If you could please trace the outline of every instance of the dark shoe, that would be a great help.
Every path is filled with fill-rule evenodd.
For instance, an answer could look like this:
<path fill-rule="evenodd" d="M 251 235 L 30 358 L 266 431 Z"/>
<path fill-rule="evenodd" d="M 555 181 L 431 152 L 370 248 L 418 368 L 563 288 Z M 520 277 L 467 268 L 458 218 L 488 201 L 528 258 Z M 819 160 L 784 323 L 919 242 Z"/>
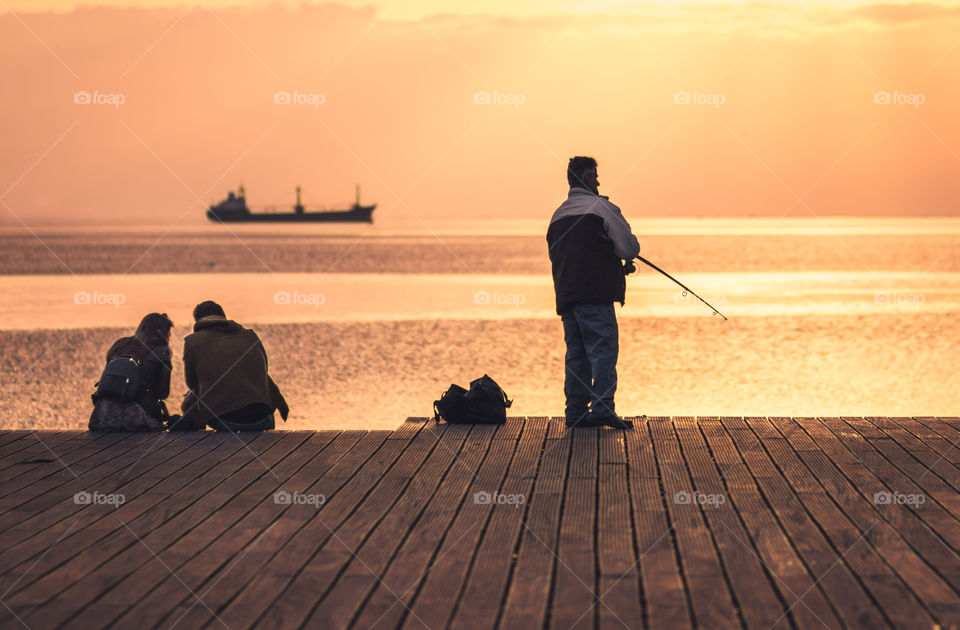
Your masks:
<path fill-rule="evenodd" d="M 596 423 L 592 426 L 608 426 L 615 429 L 633 429 L 633 422 L 629 420 L 624 420 L 618 416 L 614 415 L 608 416 L 596 417 L 590 418 L 590 422 Z"/>

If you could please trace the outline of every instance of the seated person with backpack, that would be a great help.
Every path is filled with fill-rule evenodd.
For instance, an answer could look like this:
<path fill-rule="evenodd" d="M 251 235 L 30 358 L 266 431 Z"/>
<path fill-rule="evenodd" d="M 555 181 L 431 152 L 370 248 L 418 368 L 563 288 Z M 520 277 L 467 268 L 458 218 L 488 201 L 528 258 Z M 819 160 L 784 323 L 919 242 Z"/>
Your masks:
<path fill-rule="evenodd" d="M 290 411 L 279 389 L 269 375 L 266 352 L 256 332 L 226 318 L 221 306 L 212 300 L 197 304 L 193 314 L 195 321 L 194 332 L 185 338 L 183 356 L 186 384 L 189 389 L 182 404 L 183 416 L 170 426 L 171 430 L 201 430 L 207 425 L 216 430 L 239 431 L 261 431 L 275 428 L 274 412 L 278 410 L 285 421 Z"/>
<path fill-rule="evenodd" d="M 89 429 L 96 431 L 162 431 L 168 416 L 164 400 L 169 394 L 170 377 L 172 365 L 169 344 L 170 334 L 173 324 L 166 314 L 150 313 L 143 318 L 133 336 L 120 338 L 110 348 L 106 357 L 106 366 L 92 396 L 94 408 L 89 421 Z"/>

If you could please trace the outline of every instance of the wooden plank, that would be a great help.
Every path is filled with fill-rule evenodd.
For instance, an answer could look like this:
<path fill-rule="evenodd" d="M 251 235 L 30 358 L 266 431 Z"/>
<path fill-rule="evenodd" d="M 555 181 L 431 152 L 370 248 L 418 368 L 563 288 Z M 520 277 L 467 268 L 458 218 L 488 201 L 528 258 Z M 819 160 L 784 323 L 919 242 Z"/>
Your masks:
<path fill-rule="evenodd" d="M 498 426 L 493 439 L 498 439 L 517 440 L 520 436 L 523 430 L 525 423 L 525 418 L 519 417 L 508 417 L 504 424 Z"/>
<path fill-rule="evenodd" d="M 548 426 L 547 439 L 570 439 L 574 432 L 574 430 L 566 427 L 564 418 L 560 417 L 556 417 L 548 419 Z"/>
<path fill-rule="evenodd" d="M 0 499 L 8 509 L 0 516 L 0 530 L 14 538 L 13 529 L 39 514 L 50 509 L 65 515 L 76 512 L 84 508 L 73 499 L 78 492 L 93 492 L 103 487 L 103 480 L 116 472 L 122 464 L 124 454 L 129 450 L 140 452 L 147 448 L 147 437 L 143 434 L 117 439 L 113 445 L 71 464 L 61 460 L 45 465 L 55 470 L 51 474 L 48 469 L 43 478 L 14 493 Z M 102 445 L 110 445 L 110 435 L 97 442 Z"/>
<path fill-rule="evenodd" d="M 527 418 L 523 430 L 531 434 L 522 439 L 527 440 L 534 436 L 539 436 L 536 441 L 538 445 L 536 448 L 524 445 L 515 455 L 508 473 L 508 477 L 516 477 L 536 481 L 546 446 L 546 442 L 549 430 L 550 419 L 542 416 L 532 416 Z"/>
<path fill-rule="evenodd" d="M 130 448 L 135 448 L 144 441 L 144 434 L 137 435 L 114 433 L 103 435 L 87 435 L 78 439 L 81 443 L 80 447 L 61 455 L 57 454 L 52 462 L 42 464 L 15 476 L 6 478 L 0 487 L 0 532 L 23 520 L 23 513 L 44 509 L 34 501 L 41 497 L 52 498 L 51 489 L 58 499 L 65 497 L 64 485 L 77 480 L 82 476 L 95 476 L 90 472 L 102 463 L 108 463 L 119 454 Z"/>
<path fill-rule="evenodd" d="M 696 497 L 703 497 L 706 501 L 700 503 L 702 514 L 716 544 L 727 580 L 740 605 L 740 612 L 747 627 L 760 629 L 789 628 L 790 622 L 786 614 L 788 606 L 778 593 L 767 574 L 767 565 L 763 564 L 750 536 L 737 514 L 737 507 L 728 497 L 728 493 L 697 424 L 693 419 L 678 418 L 675 422 L 676 433 L 693 483 L 692 491 Z M 750 430 L 741 418 L 731 421 L 731 430 Z"/>
<path fill-rule="evenodd" d="M 596 533 L 597 537 L 597 597 L 598 625 L 602 628 L 612 627 L 643 628 L 643 606 L 640 598 L 639 555 L 635 550 L 628 477 L 628 462 L 625 447 L 625 431 L 600 430 L 599 434 L 600 444 L 600 455 Z M 643 429 L 643 425 L 635 422 L 634 430 Z"/>
<path fill-rule="evenodd" d="M 218 498 L 211 491 L 248 465 L 260 476 L 266 472 L 263 466 L 272 460 L 270 451 L 283 436 L 278 433 L 260 434 L 221 434 L 209 437 L 221 442 L 221 447 L 201 464 L 205 472 L 192 483 L 181 487 L 163 500 L 165 510 L 151 510 L 127 524 L 96 546 L 88 548 L 65 564 L 36 582 L 30 590 L 22 593 L 27 622 L 45 627 L 63 623 L 78 610 L 98 598 L 120 579 L 134 572 L 143 565 L 157 561 L 155 554 L 159 554 L 210 514 L 218 505 Z M 38 601 L 37 593 L 56 593 L 60 595 L 56 602 Z M 158 528 L 158 521 L 164 521 Z"/>
<path fill-rule="evenodd" d="M 941 418 L 916 417 L 915 420 L 927 427 L 951 443 L 956 443 L 960 438 L 960 429 L 946 422 Z"/>
<path fill-rule="evenodd" d="M 597 600 L 596 565 L 596 552 L 594 535 L 596 516 L 596 502 L 598 479 L 598 428 L 574 428 L 572 432 L 570 458 L 556 554 L 555 583 L 550 605 L 549 628 L 586 629 L 595 628 L 597 615 L 594 604 Z"/>
<path fill-rule="evenodd" d="M 409 417 L 398 428 L 390 433 L 387 439 L 409 440 L 413 439 L 425 426 L 434 426 L 437 424 L 432 418 L 420 417 Z"/>
<path fill-rule="evenodd" d="M 548 426 L 545 419 L 528 420 L 523 429 L 504 481 L 498 490 L 498 499 L 493 499 L 493 511 L 477 551 L 461 597 L 450 624 L 450 628 L 495 628 L 500 612 L 500 606 L 508 591 L 514 560 L 520 538 L 523 533 L 537 466 L 543 450 Z"/>
<path fill-rule="evenodd" d="M 4 532 L 3 537 L 11 547 L 22 544 L 30 545 L 29 540 L 49 527 L 61 526 L 69 522 L 72 529 L 69 537 L 82 536 L 85 528 L 95 522 L 105 513 L 101 510 L 89 510 L 83 505 L 76 502 L 76 493 L 69 494 L 70 488 L 89 495 L 100 494 L 122 494 L 126 500 L 127 495 L 134 497 L 143 491 L 140 485 L 127 485 L 137 480 L 137 475 L 128 475 L 134 464 L 134 457 L 151 465 L 158 465 L 170 456 L 169 449 L 154 447 L 156 439 L 150 441 L 144 440 L 135 449 L 120 453 L 106 465 L 95 468 L 93 473 L 88 472 L 76 480 L 77 486 L 65 485 L 65 490 L 59 489 L 47 492 L 54 500 L 47 509 L 35 509 L 24 513 L 24 519 Z M 196 443 L 192 438 L 168 435 L 159 440 L 175 450 L 181 443 L 188 448 Z M 129 514 L 133 507 L 125 502 L 122 514 Z M 59 557 L 60 551 L 51 555 L 49 560 Z M 75 470 L 83 470 L 78 465 Z M 125 440 L 122 444 L 131 443 Z"/>
<path fill-rule="evenodd" d="M 780 433 L 772 424 L 767 417 L 745 417 L 744 422 L 747 428 L 754 432 L 758 439 L 762 440 L 767 439 L 781 439 Z"/>
<path fill-rule="evenodd" d="M 781 439 L 762 439 L 764 446 L 774 442 L 778 448 L 766 449 L 765 453 L 785 474 L 781 477 L 755 476 L 756 483 L 816 585 L 816 590 L 807 589 L 793 591 L 798 595 L 790 600 L 791 613 L 799 619 L 805 609 L 823 619 L 828 618 L 819 614 L 822 608 L 816 596 L 821 596 L 829 602 L 833 611 L 850 627 L 889 627 L 888 621 L 881 615 L 869 593 L 843 560 L 843 554 L 847 548 L 837 553 L 831 540 L 813 519 L 822 512 L 824 505 L 822 487 L 813 488 L 809 484 L 810 472 L 799 459 L 797 452 L 789 448 L 780 448 L 785 441 L 779 432 Z M 749 439 L 736 432 L 729 432 L 733 441 Z M 772 418 L 773 424 L 782 424 L 785 418 Z M 753 440 L 743 445 L 752 448 Z M 796 433 L 796 427 L 789 432 Z"/>
<path fill-rule="evenodd" d="M 212 618 L 213 612 L 219 613 L 241 595 L 244 588 L 261 579 L 290 579 L 291 569 L 275 559 L 278 552 L 316 516 L 316 507 L 292 503 L 282 510 L 282 515 L 258 535 L 243 552 L 240 560 L 211 573 L 204 584 L 200 601 L 191 594 L 185 594 L 179 605 L 174 607 L 163 622 L 185 627 L 199 627 Z M 351 499 L 341 493 L 358 491 L 359 485 L 347 486 L 355 474 L 367 465 L 372 473 L 381 474 L 391 457 L 395 458 L 405 447 L 407 440 L 388 440 L 388 432 L 362 432 L 350 431 L 342 435 L 312 463 L 288 483 L 290 488 L 302 488 L 303 495 L 322 495 L 326 499 L 321 509 L 333 503 Z M 272 592 L 265 605 L 279 593 Z M 297 562 L 305 562 L 307 558 L 297 558 Z M 213 621 L 212 625 L 220 626 L 220 621 Z M 203 570 L 202 560 L 197 573 Z"/>
<path fill-rule="evenodd" d="M 494 432 L 488 428 L 458 426 L 447 430 L 451 437 L 468 427 L 470 431 L 453 465 L 449 470 L 415 526 L 401 546 L 391 564 L 381 576 L 381 580 L 351 625 L 356 628 L 389 628 L 397 626 L 415 597 L 419 586 L 437 560 L 439 548 L 447 538 L 456 539 L 462 534 L 450 527 L 462 502 L 474 500 L 467 491 L 488 451 Z"/>
<path fill-rule="evenodd" d="M 339 575 L 320 580 L 311 575 L 311 581 L 320 592 L 324 585 L 336 581 L 305 620 L 307 627 L 346 627 L 375 588 L 382 585 L 382 576 L 390 567 L 398 550 L 412 533 L 422 526 L 421 518 L 447 474 L 454 473 L 460 465 L 457 460 L 471 427 L 454 425 L 447 425 L 438 442 L 426 458 L 422 455 L 410 455 L 422 462 L 422 466 L 410 474 L 410 481 L 382 519 L 362 542 L 353 547 L 352 557 Z M 357 526 L 348 522 L 344 527 L 356 530 Z"/>
<path fill-rule="evenodd" d="M 905 418 L 900 427 L 918 438 L 919 444 L 938 453 L 940 459 L 956 466 L 960 463 L 960 449 L 926 424 L 919 418 Z M 914 448 L 908 443 L 904 447 L 912 452 Z"/>
<path fill-rule="evenodd" d="M 821 500 L 817 502 L 815 516 L 845 561 L 871 593 L 875 602 L 879 603 L 885 616 L 896 625 L 909 625 L 919 620 L 923 623 L 935 623 L 928 608 L 917 599 L 916 593 L 937 594 L 948 588 L 912 553 L 899 536 L 884 522 L 876 518 L 875 511 L 851 484 L 837 466 L 842 466 L 849 472 L 863 467 L 852 453 L 841 446 L 834 435 L 815 430 L 808 435 L 822 451 L 799 451 L 798 455 L 823 485 L 827 494 L 836 504 Z M 806 432 L 818 424 L 814 418 L 797 418 L 792 424 Z M 897 574 L 909 574 L 910 585 L 904 583 Z M 831 455 L 836 455 L 837 459 L 832 461 Z M 915 592 L 911 587 L 919 587 Z"/>
<path fill-rule="evenodd" d="M 29 430 L 4 430 L 0 436 L 0 448 L 10 443 L 24 438 L 33 433 L 35 431 Z"/>
<path fill-rule="evenodd" d="M 481 493 L 492 494 L 500 488 L 517 445 L 513 440 L 493 439 L 490 448 L 467 493 L 467 500 L 462 503 L 451 527 L 451 532 L 457 532 L 456 537 L 447 536 L 440 548 L 432 568 L 426 577 L 409 610 L 405 609 L 401 623 L 404 628 L 431 628 L 446 627 L 458 602 L 474 555 L 493 510 L 493 504 L 475 498 Z"/>
<path fill-rule="evenodd" d="M 28 448 L 40 454 L 46 453 L 47 457 L 53 457 L 49 449 L 45 448 L 45 444 L 50 446 L 57 445 L 61 446 L 55 452 L 61 456 L 73 449 L 90 444 L 111 434 L 71 430 L 73 431 L 16 431 L 20 439 L 5 445 L 0 461 L 4 467 L 11 463 L 19 462 L 19 455 L 22 450 Z M 113 434 L 113 439 L 122 439 L 130 434 Z"/>
<path fill-rule="evenodd" d="M 124 504 L 111 510 L 86 510 L 64 512 L 69 504 L 62 503 L 40 513 L 7 531 L 4 538 L 8 545 L 0 559 L 3 576 L 0 580 L 0 589 L 6 590 L 14 580 L 22 589 L 55 567 L 79 553 L 86 546 L 98 544 L 101 538 L 155 505 L 155 499 L 142 496 L 164 480 L 158 477 L 142 478 L 135 477 L 103 487 L 102 492 L 123 495 Z M 175 459 L 177 463 L 170 468 L 171 474 L 178 474 L 180 466 L 196 460 L 213 448 L 213 444 L 204 448 L 196 448 L 198 440 L 190 439 L 182 433 L 170 436 L 166 443 L 149 454 L 145 459 L 147 466 L 162 466 Z M 55 536 L 60 542 L 52 549 L 37 543 L 47 535 L 47 528 L 55 527 L 59 533 Z M 29 567 L 30 579 L 25 579 L 25 572 Z M 39 560 L 32 560 L 39 554 L 43 554 Z"/>
<path fill-rule="evenodd" d="M 594 530 L 596 514 L 595 506 L 597 487 L 597 477 L 569 477 L 566 487 L 558 543 L 555 571 L 555 586 L 550 605 L 549 628 L 587 629 L 595 627 L 597 613 L 594 606 L 597 599 L 596 590 Z M 573 440 L 572 451 L 588 447 L 589 441 Z"/>
<path fill-rule="evenodd" d="M 364 449 L 358 457 L 345 458 L 309 488 L 308 493 L 323 495 L 327 499 L 319 509 L 304 505 L 291 506 L 285 513 L 285 518 L 264 534 L 258 546 L 271 555 L 260 571 L 240 589 L 215 589 L 203 598 L 218 613 L 218 619 L 211 621 L 213 625 L 227 624 L 231 629 L 271 623 L 266 617 L 281 619 L 288 613 L 301 616 L 309 612 L 296 609 L 307 604 L 286 599 L 287 587 L 306 567 L 318 550 L 329 541 L 337 545 L 338 529 L 358 508 L 403 454 L 420 430 L 436 432 L 439 426 L 431 423 L 412 431 L 406 431 L 406 438 L 400 439 L 378 434 L 360 441 L 368 447 L 372 439 L 377 447 L 373 450 Z M 182 623 L 188 623 L 187 627 L 200 627 L 200 618 L 211 619 L 206 611 L 195 607 Z M 336 554 L 329 558 L 331 563 L 342 563 L 349 555 Z M 393 478 L 388 483 L 395 488 L 397 479 Z"/>
<path fill-rule="evenodd" d="M 77 433 L 72 431 L 25 431 L 16 433 L 23 439 L 11 441 L 0 446 L 0 474 L 8 475 L 10 467 L 17 467 L 16 474 L 23 472 L 24 466 L 30 466 L 31 460 L 42 459 L 50 459 L 54 457 L 49 451 L 49 447 L 56 446 L 72 439 Z"/>
<path fill-rule="evenodd" d="M 228 627 L 435 628 L 596 627 L 661 628 L 860 628 L 960 626 L 960 427 L 958 418 L 882 418 L 682 417 L 637 419 L 634 431 L 565 428 L 562 418 L 511 418 L 502 426 L 455 426 L 412 419 L 394 432 L 278 432 L 242 437 L 220 434 L 132 435 L 50 432 L 43 437 L 65 463 L 21 464 L 47 451 L 31 432 L 0 432 L 0 471 L 17 472 L 0 482 L 0 526 L 6 524 L 0 574 L 4 603 L 30 627 Z M 77 508 L 71 496 L 78 487 L 125 494 L 124 505 Z M 276 504 L 279 490 L 325 495 L 323 506 Z M 875 503 L 878 491 L 926 497 L 922 504 Z M 523 506 L 473 500 L 478 492 L 523 496 Z M 724 496 L 717 505 L 675 499 L 682 493 Z M 1 608 L 0 625 L 18 625 L 8 608 Z"/>
<path fill-rule="evenodd" d="M 9 570 L 17 563 L 30 563 L 31 569 L 30 578 L 19 582 L 22 588 L 51 568 L 80 552 L 86 546 L 96 543 L 100 537 L 121 526 L 120 518 L 130 518 L 150 508 L 153 501 L 135 501 L 147 489 L 161 480 L 155 478 L 151 480 L 139 479 L 136 475 L 124 477 L 130 470 L 130 465 L 123 465 L 110 475 L 91 484 L 88 489 L 83 490 L 88 496 L 96 494 L 123 496 L 124 505 L 107 510 L 78 504 L 73 496 L 67 496 L 47 509 L 36 512 L 31 517 L 4 532 L 4 536 L 11 546 L 10 553 L 4 555 L 4 572 L 20 574 L 20 569 Z M 177 436 L 167 441 L 166 447 L 153 449 L 143 461 L 148 465 L 158 465 L 179 451 L 191 451 L 195 441 Z M 40 546 L 46 553 L 36 567 L 28 558 L 38 554 L 36 542 L 42 540 L 48 528 L 56 528 L 65 532 L 70 529 L 56 549 Z M 0 578 L 1 585 L 11 577 Z M 108 521 L 100 522 L 107 517 Z"/>
<path fill-rule="evenodd" d="M 821 591 L 817 589 L 817 576 L 812 575 L 796 551 L 788 530 L 783 528 L 772 505 L 767 501 L 746 465 L 740 458 L 738 449 L 721 423 L 701 423 L 699 428 L 714 457 L 725 484 L 730 503 L 740 517 L 751 544 L 743 546 L 763 564 L 779 594 L 780 610 L 770 627 L 786 627 L 790 624 L 800 628 L 816 627 L 839 628 L 843 626 Z M 765 418 L 745 418 L 749 428 L 760 427 L 756 437 L 780 435 Z M 741 467 L 731 464 L 740 459 Z M 743 438 L 745 444 L 751 444 L 749 438 Z"/>
<path fill-rule="evenodd" d="M 918 437 L 916 433 L 934 433 L 918 422 L 906 418 L 899 422 L 882 429 L 886 438 L 870 441 L 872 447 L 882 452 L 885 458 L 893 463 L 908 476 L 912 476 L 918 482 L 932 476 L 931 484 L 928 489 L 934 498 L 941 500 L 944 508 L 959 516 L 960 512 L 953 509 L 960 507 L 954 500 L 960 490 L 960 470 L 949 462 L 947 456 L 958 449 L 941 439 L 928 440 Z M 859 430 L 859 422 L 874 424 L 876 420 L 861 419 L 850 423 L 854 430 Z"/>
<path fill-rule="evenodd" d="M 775 428 L 780 432 L 781 436 L 789 442 L 792 449 L 797 452 L 810 451 L 819 452 L 820 448 L 817 445 L 810 437 L 797 423 L 795 419 L 782 417 L 772 417 L 768 418 Z"/>
<path fill-rule="evenodd" d="M 380 559 L 385 563 L 398 543 L 396 538 L 408 528 L 412 515 L 399 512 L 401 519 L 391 518 L 374 544 L 393 545 L 378 556 L 379 549 L 373 547 L 373 553 L 366 556 L 378 565 L 365 573 L 365 560 L 359 557 L 369 536 L 374 536 L 389 514 L 395 514 L 393 507 L 407 496 L 405 491 L 416 474 L 429 464 L 424 477 L 415 485 L 428 496 L 456 453 L 445 447 L 437 451 L 437 446 L 449 425 L 442 423 L 426 427 L 411 441 L 404 452 L 383 475 L 357 508 L 339 527 L 331 528 L 331 535 L 309 560 L 273 603 L 269 611 L 255 624 L 260 628 L 299 626 L 304 624 L 328 627 L 328 621 L 322 618 L 313 622 L 307 621 L 310 615 L 339 577 L 349 571 L 356 561 L 359 565 L 352 576 L 359 582 L 371 573 L 376 580 Z M 413 494 L 413 502 L 424 501 L 424 496 Z M 322 510 L 317 517 L 323 518 Z M 430 457 L 437 452 L 439 457 Z"/>
<path fill-rule="evenodd" d="M 733 596 L 711 536 L 698 504 L 692 500 L 694 488 L 688 473 L 671 420 L 651 419 L 650 424 L 654 446 L 661 465 L 661 476 L 667 501 L 667 509 L 674 528 L 681 564 L 691 601 L 694 616 L 700 626 L 714 628 L 741 628 L 741 618 L 735 606 Z"/>
<path fill-rule="evenodd" d="M 960 562 L 956 550 L 960 545 L 960 521 L 941 504 L 956 504 L 956 490 L 950 486 L 911 456 L 891 439 L 872 439 L 868 441 L 874 448 L 870 451 L 858 451 L 860 457 L 872 474 L 852 477 L 851 482 L 869 498 L 878 517 L 885 519 L 904 539 L 920 557 L 957 591 L 960 590 Z M 941 617 L 946 616 L 944 623 L 951 624 L 960 612 L 952 598 L 936 609 Z M 850 425 L 859 432 L 858 422 Z M 848 438 L 840 438 L 841 443 L 846 444 Z M 927 457 L 932 458 L 936 455 L 931 451 Z M 923 499 L 915 504 L 911 499 Z M 897 497 L 907 500 L 903 503 Z"/>
<path fill-rule="evenodd" d="M 567 473 L 570 478 L 597 479 L 599 457 L 598 448 L 598 428 L 576 428 L 571 431 L 571 438 L 573 442 L 570 463 Z"/>
<path fill-rule="evenodd" d="M 644 604 L 645 620 L 648 627 L 657 630 L 668 628 L 692 628 L 694 622 L 685 584 L 680 568 L 679 554 L 664 494 L 661 490 L 661 479 L 654 449 L 649 421 L 635 424 L 635 429 L 625 433 L 625 448 L 630 470 L 628 481 L 634 533 L 634 545 L 639 558 L 640 582 L 640 595 Z M 663 418 L 651 419 L 662 423 Z"/>
<path fill-rule="evenodd" d="M 734 429 L 747 430 L 751 429 L 746 422 L 743 417 L 735 416 L 724 416 L 719 418 L 719 421 L 729 430 Z"/>
<path fill-rule="evenodd" d="M 0 463 L 0 497 L 6 497 L 7 505 L 12 505 L 15 498 L 24 501 L 38 494 L 25 489 L 39 479 L 64 469 L 65 461 L 70 453 L 90 443 L 91 439 L 78 439 L 82 432 L 70 431 L 62 432 L 44 432 L 52 434 L 42 438 L 37 436 L 38 432 L 25 432 L 30 436 L 13 444 L 18 446 L 17 452 L 4 456 Z M 5 511 L 0 507 L 0 513 Z"/>
<path fill-rule="evenodd" d="M 105 626 L 111 621 L 110 612 L 129 608 L 113 623 L 117 627 L 129 627 L 136 624 L 146 627 L 180 625 L 182 616 L 199 603 L 196 597 L 206 601 L 205 593 L 215 575 L 239 579 L 253 568 L 246 560 L 248 551 L 256 548 L 255 538 L 282 516 L 285 505 L 276 503 L 277 491 L 302 492 L 320 471 L 332 465 L 336 458 L 360 439 L 360 432 L 323 431 L 319 432 L 297 432 L 305 440 L 288 447 L 289 454 L 272 467 L 273 474 L 264 474 L 243 492 L 235 495 L 212 514 L 201 526 L 195 527 L 177 542 L 175 552 L 164 555 L 165 567 L 159 563 L 146 564 L 141 570 L 121 581 L 72 621 L 80 623 L 87 619 L 98 619 Z"/>
<path fill-rule="evenodd" d="M 548 606 L 555 567 L 561 508 L 565 490 L 566 476 L 572 440 L 568 438 L 548 438 L 545 443 L 521 535 L 513 576 L 508 589 L 501 621 L 500 628 L 531 628 L 544 626 L 548 615 Z M 548 421 L 547 435 L 560 436 L 566 431 L 562 418 L 557 421 Z"/>

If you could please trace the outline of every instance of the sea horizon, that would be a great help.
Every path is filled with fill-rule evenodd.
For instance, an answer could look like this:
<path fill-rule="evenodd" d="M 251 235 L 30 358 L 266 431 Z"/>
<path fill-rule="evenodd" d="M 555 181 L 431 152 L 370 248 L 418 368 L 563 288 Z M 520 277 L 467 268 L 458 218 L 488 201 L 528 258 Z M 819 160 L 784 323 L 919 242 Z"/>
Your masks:
<path fill-rule="evenodd" d="M 446 219 L 442 218 L 379 218 L 375 211 L 373 223 L 240 223 L 218 224 L 198 219 L 194 212 L 190 218 L 168 223 L 123 223 L 115 221 L 89 222 L 59 221 L 30 221 L 29 226 L 15 220 L 3 220 L 0 224 L 0 235 L 34 234 L 39 235 L 64 231 L 78 234 L 103 232 L 181 234 L 218 233 L 244 236 L 265 235 L 408 237 L 415 236 L 544 236 L 552 213 L 551 209 L 539 217 Z M 788 234 L 793 235 L 853 234 L 896 234 L 907 235 L 960 233 L 960 215 L 878 216 L 840 215 L 814 216 L 713 216 L 635 215 L 627 211 L 624 216 L 639 235 L 695 235 L 699 234 L 736 235 Z"/>

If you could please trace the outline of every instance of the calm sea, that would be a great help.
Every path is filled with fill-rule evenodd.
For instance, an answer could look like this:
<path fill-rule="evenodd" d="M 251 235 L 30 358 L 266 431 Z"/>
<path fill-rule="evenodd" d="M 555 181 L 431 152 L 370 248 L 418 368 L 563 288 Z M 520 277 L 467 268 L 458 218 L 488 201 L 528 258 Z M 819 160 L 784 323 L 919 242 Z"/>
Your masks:
<path fill-rule="evenodd" d="M 371 226 L 244 227 L 222 230 L 211 227 L 49 227 L 31 232 L 14 228 L 0 229 L 0 331 L 130 329 L 146 311 L 167 311 L 183 329 L 194 303 L 217 298 L 232 317 L 275 333 L 275 370 L 288 375 L 300 404 L 296 429 L 358 422 L 318 420 L 336 399 L 349 400 L 352 417 L 375 417 L 388 426 L 408 415 L 427 415 L 430 402 L 451 382 L 490 372 L 516 400 L 514 413 L 556 415 L 562 412 L 562 349 L 541 220 Z M 646 269 L 628 279 L 627 305 L 621 309 L 621 413 L 667 415 L 957 415 L 959 409 L 954 365 L 960 345 L 960 219 L 632 219 L 646 256 L 676 276 L 730 318 L 725 322 L 661 275 Z M 335 331 L 322 348 L 304 349 L 286 338 L 320 326 Z M 352 344 L 371 343 L 378 354 L 359 353 Z M 377 395 L 382 391 L 403 391 L 394 402 Z M 77 374 L 79 390 L 97 374 Z M 14 375 L 25 366 L 9 365 L 4 369 Z"/>

